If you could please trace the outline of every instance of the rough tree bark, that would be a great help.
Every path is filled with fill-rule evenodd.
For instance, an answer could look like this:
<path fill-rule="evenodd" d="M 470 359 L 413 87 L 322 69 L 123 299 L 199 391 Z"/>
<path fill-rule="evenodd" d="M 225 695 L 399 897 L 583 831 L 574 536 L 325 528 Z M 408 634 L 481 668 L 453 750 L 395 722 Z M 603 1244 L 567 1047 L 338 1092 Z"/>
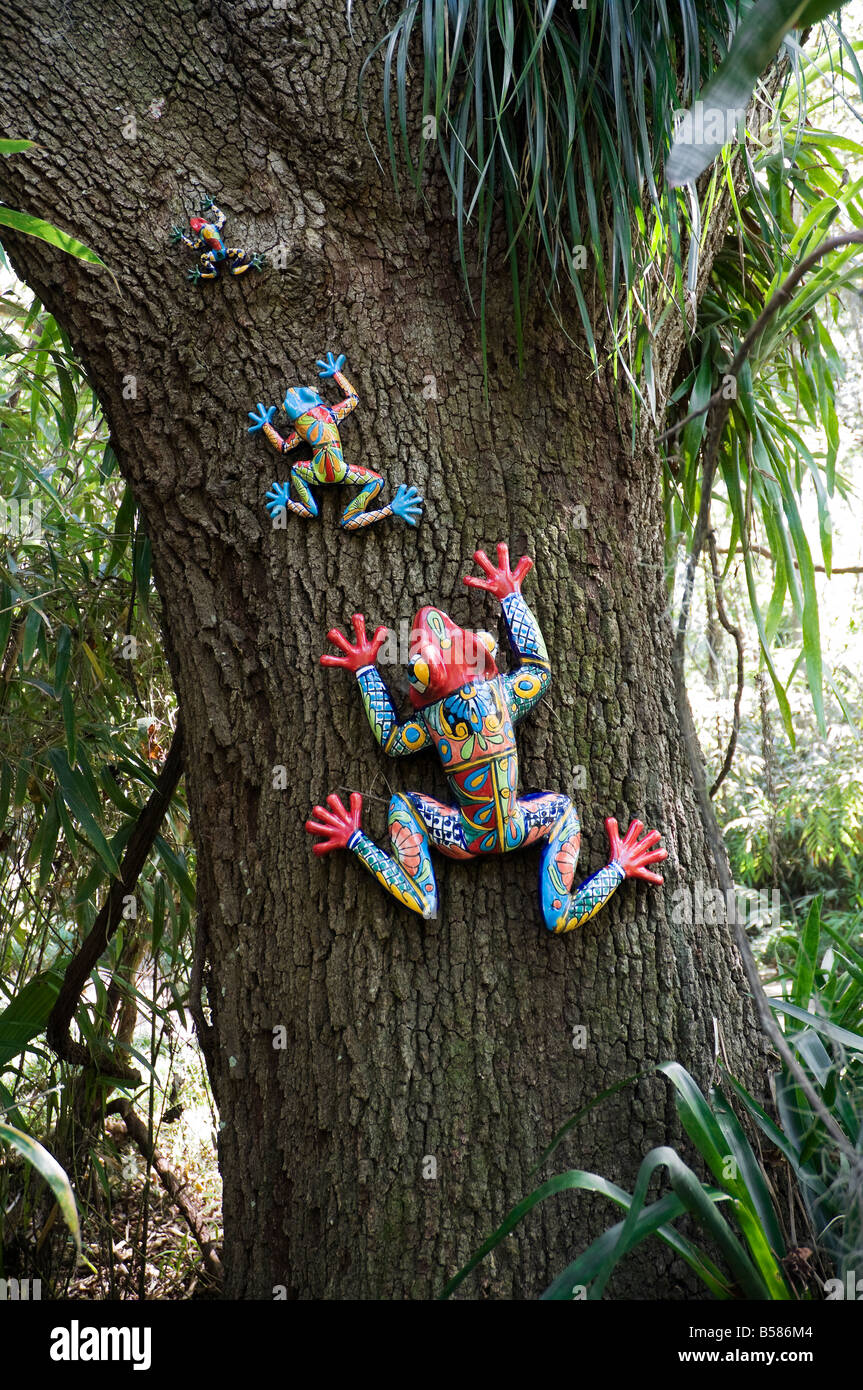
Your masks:
<path fill-rule="evenodd" d="M 293 1297 L 429 1297 L 528 1189 L 528 1171 L 558 1126 L 604 1086 L 673 1057 L 707 1081 L 718 1018 L 734 1066 L 758 1087 L 765 1059 L 729 929 L 674 921 L 674 888 L 715 883 L 675 717 L 664 584 L 659 461 L 645 434 L 633 456 L 626 435 L 625 404 L 542 313 L 532 329 L 524 377 L 517 375 L 506 296 L 492 294 L 489 405 L 485 407 L 478 328 L 462 293 L 446 199 L 432 177 L 427 208 L 399 203 L 363 139 L 355 78 L 381 23 L 375 5 L 353 5 L 353 37 L 341 12 L 294 0 L 284 10 L 267 3 L 2 0 L 2 134 L 37 138 L 41 150 L 0 162 L 3 201 L 51 219 L 99 251 L 119 282 L 29 238 L 7 237 L 14 264 L 69 332 L 105 407 L 122 470 L 132 483 L 150 534 L 169 656 L 187 734 L 186 773 L 198 860 L 198 946 L 212 1023 L 205 1049 L 221 1117 L 227 1293 L 268 1299 L 279 1284 Z M 318 667 L 327 629 L 359 610 L 393 628 L 433 600 L 469 626 L 491 626 L 497 605 L 460 584 L 474 548 L 504 539 L 537 559 L 525 590 L 547 638 L 556 682 L 520 735 L 523 789 L 570 788 L 582 765 L 583 872 L 606 862 L 605 814 L 657 825 L 669 850 L 664 891 L 630 884 L 582 931 L 552 939 L 538 918 L 536 851 L 466 866 L 439 859 L 440 917 L 426 924 L 394 905 L 347 855 L 315 860 L 303 824 L 310 806 L 336 787 L 367 792 L 366 829 L 380 836 L 389 789 L 444 790 L 432 759 L 389 764 L 372 743 L 351 678 Z M 271 530 L 262 497 L 284 467 L 246 427 L 246 410 L 313 376 L 315 357 L 344 351 L 361 406 L 343 428 L 346 455 L 383 471 L 389 492 L 405 479 L 424 491 L 428 510 L 418 532 L 395 522 L 352 536 L 336 529 L 346 493 L 322 494 L 321 519 Z M 463 1288 L 467 1295 L 533 1296 L 610 1218 L 597 1198 L 566 1196 L 546 1203 Z M 615 1096 L 575 1132 L 553 1162 L 594 1169 L 627 1185 L 648 1147 L 678 1133 L 666 1083 L 650 1079 Z M 206 191 L 229 213 L 228 240 L 256 250 L 283 245 L 283 269 L 195 288 L 184 281 L 189 256 L 167 249 L 168 228 L 196 209 Z M 692 1290 L 685 1270 L 657 1243 L 628 1260 L 611 1287 L 612 1296 L 675 1297 Z M 573 1025 L 587 1026 L 587 1050 L 572 1048 Z M 437 1180 L 422 1178 L 423 1156 L 437 1157 Z M 274 1026 L 287 1027 L 287 1051 L 272 1048 Z M 273 788 L 276 764 L 288 768 L 288 790 Z"/>

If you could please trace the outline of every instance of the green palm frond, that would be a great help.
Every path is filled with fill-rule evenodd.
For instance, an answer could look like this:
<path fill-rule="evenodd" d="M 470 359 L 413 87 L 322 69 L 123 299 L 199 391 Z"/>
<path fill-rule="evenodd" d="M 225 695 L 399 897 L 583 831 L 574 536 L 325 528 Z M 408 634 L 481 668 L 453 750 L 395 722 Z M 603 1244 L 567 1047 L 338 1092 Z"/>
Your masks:
<path fill-rule="evenodd" d="M 727 49 L 736 10 L 734 3 L 652 0 L 626 0 L 581 8 L 555 0 L 414 0 L 398 9 L 390 29 L 364 64 L 361 87 L 376 56 L 382 60 L 383 106 L 389 161 L 397 189 L 402 166 L 415 190 L 421 192 L 431 150 L 436 149 L 450 187 L 461 263 L 467 284 L 478 264 L 482 311 L 489 264 L 499 227 L 511 273 L 517 337 L 521 351 L 525 265 L 544 264 L 546 290 L 566 279 L 572 286 L 589 350 L 595 358 L 598 324 L 606 317 L 615 342 L 630 329 L 620 321 L 621 305 L 649 264 L 661 263 L 666 244 L 680 246 L 680 223 L 686 214 L 686 199 L 664 187 L 660 165 L 670 145 L 674 111 L 695 95 Z M 413 60 L 419 61 L 421 84 L 414 82 Z M 682 297 L 682 281 L 676 273 L 675 287 Z"/>
<path fill-rule="evenodd" d="M 726 572 L 740 553 L 763 662 L 769 671 L 789 739 L 795 738 L 787 690 L 799 669 L 805 676 L 820 729 L 824 729 L 824 690 L 830 675 L 823 669 L 815 572 L 819 564 L 829 577 L 832 565 L 831 498 L 845 487 L 836 470 L 840 435 L 834 393 L 845 368 L 832 334 L 843 296 L 855 290 L 860 278 L 860 247 L 851 244 L 824 256 L 766 325 L 734 387 L 733 402 L 721 441 L 712 515 L 721 524 L 723 507 L 730 534 Z M 672 394 L 669 418 L 697 411 L 723 382 L 727 365 L 781 283 L 812 252 L 836 234 L 863 227 L 863 143 L 815 124 L 820 106 L 833 98 L 832 85 L 818 97 L 807 87 L 802 66 L 780 94 L 760 151 L 747 155 L 748 179 L 734 194 L 736 219 L 714 263 L 691 342 L 689 367 Z M 704 416 L 682 430 L 666 475 L 666 531 L 669 574 L 673 579 L 678 544 L 688 544 L 700 503 Z M 789 615 L 799 636 L 800 652 L 789 675 L 778 672 L 773 655 Z M 843 40 L 826 55 L 847 62 L 849 80 L 859 89 L 854 49 Z M 811 489 L 817 503 L 818 526 L 809 536 L 801 521 L 801 502 Z M 769 597 L 758 592 L 767 576 L 758 555 L 769 550 Z M 731 190 L 731 164 L 727 151 L 720 166 Z"/>
<path fill-rule="evenodd" d="M 838 11 L 847 0 L 761 0 L 749 6 L 736 31 L 730 52 L 714 78 L 700 95 L 695 110 L 686 112 L 665 168 L 669 183 L 679 185 L 696 180 L 731 138 L 743 117 L 759 78 L 775 58 L 786 35 L 795 27 L 802 29 L 821 22 L 831 13 Z"/>
<path fill-rule="evenodd" d="M 733 0 L 624 0 L 580 6 L 555 0 L 387 0 L 381 7 L 390 27 L 363 65 L 361 88 L 379 63 L 388 160 L 396 188 L 405 181 L 422 198 L 432 162 L 448 180 L 462 272 L 478 311 L 484 360 L 489 273 L 509 263 L 516 340 L 521 361 L 531 293 L 548 295 L 557 311 L 569 286 L 591 360 L 607 364 L 629 391 L 635 410 L 657 418 L 665 403 L 656 371 L 657 348 L 671 314 L 685 315 L 689 359 L 674 386 L 669 420 L 702 407 L 781 280 L 827 236 L 863 224 L 863 179 L 847 178 L 846 167 L 863 156 L 858 142 L 813 125 L 819 102 L 845 82 L 863 92 L 863 77 L 855 47 L 832 21 L 824 24 L 817 53 L 802 49 L 787 28 L 797 20 L 821 21 L 823 3 L 751 5 Z M 835 487 L 838 434 L 833 384 L 840 370 L 829 322 L 839 296 L 855 280 L 858 248 L 849 247 L 823 259 L 769 324 L 741 374 L 719 457 L 717 493 L 729 510 L 732 554 L 742 548 L 752 619 L 789 736 L 793 738 L 787 671 L 779 672 L 772 653 L 780 621 L 789 608 L 802 633 L 801 664 L 822 727 L 824 685 L 814 567 L 832 563 L 829 503 Z M 779 90 L 758 90 L 763 120 L 739 150 L 725 147 L 704 187 L 671 188 L 664 174 L 678 113 L 715 84 L 735 36 L 769 9 L 772 16 L 768 47 L 755 45 L 765 62 L 784 35 L 785 75 Z M 686 428 L 665 478 L 669 573 L 673 577 L 676 549 L 690 538 L 700 502 L 704 419 Z M 699 300 L 700 247 L 716 231 L 727 232 L 706 291 Z M 760 601 L 753 543 L 772 552 L 773 590 L 766 608 Z M 808 536 L 801 522 L 801 497 L 812 486 L 818 496 L 818 536 Z M 816 455 L 799 422 L 824 435 L 824 451 Z M 577 339 L 573 311 L 560 322 Z M 731 226 L 716 228 L 731 207 Z"/>

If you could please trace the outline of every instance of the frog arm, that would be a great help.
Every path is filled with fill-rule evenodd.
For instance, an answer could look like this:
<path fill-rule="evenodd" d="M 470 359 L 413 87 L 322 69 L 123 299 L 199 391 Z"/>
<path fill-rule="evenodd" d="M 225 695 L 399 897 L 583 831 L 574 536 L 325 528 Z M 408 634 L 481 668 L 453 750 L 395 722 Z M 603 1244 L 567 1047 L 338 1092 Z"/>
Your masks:
<path fill-rule="evenodd" d="M 185 234 L 178 226 L 172 229 L 171 241 L 173 245 L 181 245 L 190 250 L 197 252 L 203 249 L 204 244 L 202 239 L 199 237 L 192 238 Z"/>
<path fill-rule="evenodd" d="M 334 379 L 346 394 L 343 400 L 331 407 L 338 420 L 342 420 L 355 409 L 358 403 L 358 395 L 355 389 L 341 372 L 337 371 L 334 374 Z"/>
<path fill-rule="evenodd" d="M 205 196 L 201 210 L 208 215 L 209 219 L 220 233 L 226 222 L 226 215 L 212 200 L 209 196 Z"/>
<path fill-rule="evenodd" d="M 504 690 L 510 715 L 514 723 L 522 717 L 544 696 L 551 682 L 551 673 L 547 650 L 537 622 L 520 592 L 512 592 L 502 598 L 501 605 L 511 649 L 517 658 L 517 666 L 503 677 Z"/>
<path fill-rule="evenodd" d="M 274 449 L 280 453 L 286 453 L 296 447 L 301 441 L 300 435 L 293 430 L 284 438 L 268 421 L 262 428 L 264 434 Z"/>
<path fill-rule="evenodd" d="M 376 666 L 369 665 L 358 670 L 356 674 L 362 701 L 370 727 L 377 742 L 385 753 L 394 757 L 410 755 L 430 746 L 431 740 L 424 723 L 417 717 L 400 724 L 390 694 Z"/>

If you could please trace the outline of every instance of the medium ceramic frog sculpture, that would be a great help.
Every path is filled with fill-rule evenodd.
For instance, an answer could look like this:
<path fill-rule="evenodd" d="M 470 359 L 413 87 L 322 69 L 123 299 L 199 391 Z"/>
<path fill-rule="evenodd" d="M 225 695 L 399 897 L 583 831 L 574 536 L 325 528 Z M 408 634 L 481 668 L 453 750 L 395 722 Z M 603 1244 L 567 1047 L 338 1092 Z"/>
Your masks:
<path fill-rule="evenodd" d="M 336 358 L 331 352 L 317 363 L 320 378 L 333 378 L 345 393 L 344 399 L 332 406 L 328 405 L 314 388 L 303 386 L 288 389 L 284 401 L 284 409 L 293 428 L 284 438 L 272 424 L 277 408 L 259 403 L 256 411 L 247 412 L 251 420 L 250 433 L 262 431 L 274 449 L 283 455 L 305 442 L 312 450 L 312 458 L 294 463 L 289 481 L 274 484 L 266 499 L 267 509 L 274 518 L 286 511 L 309 518 L 318 516 L 318 506 L 310 487 L 353 483 L 361 488 L 344 510 L 339 524 L 348 532 L 361 529 L 392 516 L 398 516 L 412 526 L 418 525 L 424 501 L 416 490 L 403 484 L 399 486 L 391 503 L 375 510 L 365 510 L 385 485 L 382 475 L 363 465 L 350 465 L 345 461 L 338 425 L 358 404 L 358 394 L 342 372 L 345 361 L 344 354 Z M 292 482 L 297 498 L 291 497 Z"/>
<path fill-rule="evenodd" d="M 362 615 L 353 615 L 354 643 L 337 629 L 327 635 L 343 655 L 322 655 L 323 665 L 344 667 L 355 674 L 371 730 L 384 752 L 397 758 L 435 747 L 444 769 L 453 800 L 447 805 L 421 793 L 396 794 L 389 803 L 390 853 L 378 847 L 360 828 L 362 797 L 354 792 L 348 809 L 333 792 L 305 826 L 317 839 L 317 855 L 346 847 L 400 903 L 429 919 L 437 915 L 438 896 L 429 847 L 461 860 L 511 851 L 544 841 L 540 870 L 540 900 L 546 926 L 554 933 L 568 932 L 592 918 L 627 877 L 659 884 L 664 880 L 648 866 L 668 857 L 656 829 L 640 837 L 645 826 L 635 819 L 622 839 L 615 819 L 605 821 L 611 847 L 607 865 L 576 887 L 574 879 L 580 845 L 580 820 L 570 797 L 558 792 L 518 793 L 518 755 L 513 727 L 547 691 L 551 679 L 548 655 L 537 622 L 521 594 L 521 583 L 534 562 L 524 556 L 512 570 L 506 544 L 499 544 L 497 567 L 479 549 L 474 557 L 486 577 L 465 576 L 465 584 L 490 591 L 499 599 L 516 665 L 504 674 L 497 669 L 493 636 L 462 630 L 437 607 L 423 607 L 413 622 L 409 669 L 412 717 L 400 723 L 389 692 L 374 663 L 388 633 L 380 627 L 369 641 Z"/>

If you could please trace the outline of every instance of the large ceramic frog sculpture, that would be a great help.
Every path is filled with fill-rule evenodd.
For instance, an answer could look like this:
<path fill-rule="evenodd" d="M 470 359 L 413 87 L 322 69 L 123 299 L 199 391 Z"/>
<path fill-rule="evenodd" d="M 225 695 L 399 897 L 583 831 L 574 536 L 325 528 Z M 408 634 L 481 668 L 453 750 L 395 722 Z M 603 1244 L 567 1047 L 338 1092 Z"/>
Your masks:
<path fill-rule="evenodd" d="M 317 839 L 317 855 L 346 847 L 400 903 L 429 919 L 437 914 L 438 896 L 429 847 L 451 858 L 466 859 L 507 852 L 541 841 L 540 896 L 544 921 L 551 932 L 564 933 L 592 919 L 627 877 L 661 885 L 663 879 L 648 866 L 668 857 L 656 829 L 640 837 L 645 826 L 635 819 L 622 839 L 615 819 L 605 821 L 611 847 L 607 864 L 578 886 L 573 886 L 580 844 L 580 822 L 575 806 L 566 794 L 546 791 L 518 795 L 518 755 L 513 727 L 548 690 L 551 678 L 548 655 L 537 622 L 521 594 L 521 583 L 534 562 L 524 556 L 512 570 L 506 544 L 499 544 L 497 567 L 479 549 L 474 557 L 486 577 L 466 576 L 465 584 L 492 592 L 500 601 L 516 665 L 502 674 L 495 663 L 495 643 L 491 634 L 464 631 L 437 607 L 421 608 L 412 626 L 409 670 L 412 717 L 400 723 L 387 687 L 374 663 L 387 634 L 382 627 L 368 640 L 362 615 L 353 615 L 354 643 L 337 629 L 327 635 L 343 655 L 322 655 L 323 665 L 344 667 L 355 674 L 371 730 L 385 753 L 402 757 L 434 746 L 446 773 L 452 799 L 448 805 L 422 793 L 396 794 L 389 803 L 390 853 L 380 848 L 360 829 L 362 797 L 352 794 L 348 809 L 334 792 L 305 825 Z"/>

